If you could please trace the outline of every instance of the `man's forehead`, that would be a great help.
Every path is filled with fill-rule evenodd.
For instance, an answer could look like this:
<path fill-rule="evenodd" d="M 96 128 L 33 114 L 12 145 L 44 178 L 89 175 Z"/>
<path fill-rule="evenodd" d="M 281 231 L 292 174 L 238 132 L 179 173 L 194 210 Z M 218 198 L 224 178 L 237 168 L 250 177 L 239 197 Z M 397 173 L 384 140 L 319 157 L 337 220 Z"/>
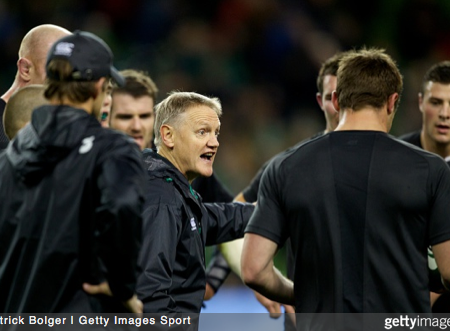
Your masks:
<path fill-rule="evenodd" d="M 196 105 L 194 106 L 188 107 L 184 113 L 187 118 L 192 121 L 219 121 L 219 118 L 217 114 L 212 108 L 205 105 Z"/>
<path fill-rule="evenodd" d="M 438 96 L 442 98 L 450 98 L 450 83 L 448 84 L 441 83 L 437 82 L 429 81 L 425 84 L 424 88 L 424 92 L 430 96 Z"/>
<path fill-rule="evenodd" d="M 138 115 L 145 114 L 153 114 L 153 109 L 151 108 L 138 108 L 130 106 L 125 105 L 123 106 L 119 106 L 118 104 L 114 104 L 113 102 L 113 108 L 115 113 L 118 114 L 134 114 Z"/>

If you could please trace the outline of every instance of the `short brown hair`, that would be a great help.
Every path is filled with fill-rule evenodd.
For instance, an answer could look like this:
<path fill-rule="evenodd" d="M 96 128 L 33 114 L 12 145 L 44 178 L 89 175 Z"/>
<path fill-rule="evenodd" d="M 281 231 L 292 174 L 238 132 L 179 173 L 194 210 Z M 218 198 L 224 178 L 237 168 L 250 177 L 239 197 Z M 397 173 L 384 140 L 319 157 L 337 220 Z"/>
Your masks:
<path fill-rule="evenodd" d="M 125 85 L 121 87 L 115 85 L 112 90 L 112 97 L 116 94 L 123 94 L 130 95 L 135 98 L 137 98 L 145 96 L 149 96 L 155 102 L 158 92 L 158 88 L 154 82 L 146 72 L 132 69 L 127 69 L 120 72 L 125 79 Z M 112 103 L 111 112 L 112 114 L 114 106 L 114 103 Z"/>
<path fill-rule="evenodd" d="M 328 59 L 322 64 L 316 81 L 318 91 L 321 95 L 323 92 L 323 84 L 325 76 L 329 75 L 336 76 L 337 76 L 337 72 L 339 67 L 339 63 L 345 52 L 341 52 L 336 54 Z"/>
<path fill-rule="evenodd" d="M 70 78 L 74 69 L 67 60 L 62 58 L 56 58 L 47 63 L 47 73 L 51 73 L 51 75 L 47 75 L 46 88 L 44 94 L 45 98 L 49 99 L 56 98 L 60 100 L 67 98 L 72 102 L 77 103 L 81 103 L 87 101 L 88 99 L 97 97 L 97 92 L 95 86 L 96 81 L 74 81 Z M 106 88 L 108 82 L 106 81 L 104 88 Z"/>
<path fill-rule="evenodd" d="M 341 58 L 337 76 L 337 86 L 336 90 L 339 106 L 343 109 L 351 109 L 355 111 L 362 109 L 364 107 L 370 106 L 378 109 L 387 103 L 389 96 L 397 92 L 399 96 L 396 103 L 396 107 L 400 99 L 403 87 L 403 82 L 401 74 L 394 61 L 390 56 L 385 53 L 385 50 L 373 48 L 369 49 L 364 48 L 360 50 L 348 52 Z"/>
<path fill-rule="evenodd" d="M 426 73 L 424 76 L 423 81 L 422 88 L 422 92 L 424 92 L 426 86 L 429 81 L 446 85 L 450 84 L 450 61 L 443 61 L 433 65 Z"/>

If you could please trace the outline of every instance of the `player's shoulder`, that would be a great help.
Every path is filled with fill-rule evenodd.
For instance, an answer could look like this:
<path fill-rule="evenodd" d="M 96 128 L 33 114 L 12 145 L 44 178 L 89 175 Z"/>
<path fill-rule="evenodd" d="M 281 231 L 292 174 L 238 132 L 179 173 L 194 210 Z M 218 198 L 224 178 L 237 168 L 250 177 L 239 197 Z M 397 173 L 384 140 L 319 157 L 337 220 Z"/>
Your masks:
<path fill-rule="evenodd" d="M 135 150 L 139 150 L 138 146 L 133 139 L 129 136 L 119 131 L 111 129 L 104 128 L 100 128 L 97 132 L 96 136 L 97 135 L 102 146 L 102 148 L 106 149 L 110 151 L 114 151 L 115 150 L 120 151 L 123 149 L 127 150 L 131 149 Z"/>
<path fill-rule="evenodd" d="M 398 137 L 399 140 L 405 141 L 419 147 L 421 147 L 420 138 L 420 130 L 416 131 L 415 131 L 403 134 Z"/>
<path fill-rule="evenodd" d="M 390 145 L 391 151 L 395 153 L 399 161 L 410 164 L 410 168 L 414 164 L 418 166 L 425 163 L 427 164 L 429 169 L 433 172 L 436 172 L 439 168 L 443 171 L 447 171 L 448 165 L 444 159 L 439 155 L 423 149 L 422 147 L 413 142 L 406 140 L 409 138 L 402 139 L 401 140 L 402 136 L 397 138 L 392 136 L 389 136 L 392 142 Z M 409 137 L 416 136 L 417 139 L 417 133 L 408 134 Z"/>

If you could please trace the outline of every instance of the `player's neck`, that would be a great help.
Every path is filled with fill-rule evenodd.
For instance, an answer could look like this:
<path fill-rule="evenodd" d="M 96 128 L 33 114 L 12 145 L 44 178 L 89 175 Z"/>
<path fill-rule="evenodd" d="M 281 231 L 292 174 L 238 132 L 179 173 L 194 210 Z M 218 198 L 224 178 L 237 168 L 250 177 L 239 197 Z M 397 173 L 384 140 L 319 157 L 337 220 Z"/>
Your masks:
<path fill-rule="evenodd" d="M 23 82 L 22 84 L 17 80 L 17 76 L 15 80 L 7 92 L 6 92 L 1 96 L 1 100 L 2 99 L 7 103 L 14 92 L 15 92 L 22 87 L 26 86 L 25 85 Z"/>
<path fill-rule="evenodd" d="M 336 131 L 360 130 L 363 131 L 377 131 L 388 132 L 390 127 L 390 121 L 386 113 L 383 109 L 364 108 L 359 110 L 355 111 L 351 109 L 341 110 L 342 114 L 341 112 L 339 123 L 335 130 Z"/>

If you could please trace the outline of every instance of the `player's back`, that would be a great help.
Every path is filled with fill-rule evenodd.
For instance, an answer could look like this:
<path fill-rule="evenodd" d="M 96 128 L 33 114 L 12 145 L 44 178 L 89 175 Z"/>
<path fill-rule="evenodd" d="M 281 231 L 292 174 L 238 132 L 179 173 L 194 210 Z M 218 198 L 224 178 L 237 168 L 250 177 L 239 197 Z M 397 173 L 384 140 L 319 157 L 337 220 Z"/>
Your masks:
<path fill-rule="evenodd" d="M 337 131 L 299 147 L 285 157 L 274 161 L 271 170 L 278 174 L 273 177 L 281 191 L 281 210 L 285 211 L 296 256 L 295 288 L 297 301 L 297 312 L 430 312 L 427 267 L 427 246 L 450 239 L 450 227 L 445 219 L 450 212 L 450 171 L 441 158 L 402 142 L 382 132 L 368 131 Z"/>

